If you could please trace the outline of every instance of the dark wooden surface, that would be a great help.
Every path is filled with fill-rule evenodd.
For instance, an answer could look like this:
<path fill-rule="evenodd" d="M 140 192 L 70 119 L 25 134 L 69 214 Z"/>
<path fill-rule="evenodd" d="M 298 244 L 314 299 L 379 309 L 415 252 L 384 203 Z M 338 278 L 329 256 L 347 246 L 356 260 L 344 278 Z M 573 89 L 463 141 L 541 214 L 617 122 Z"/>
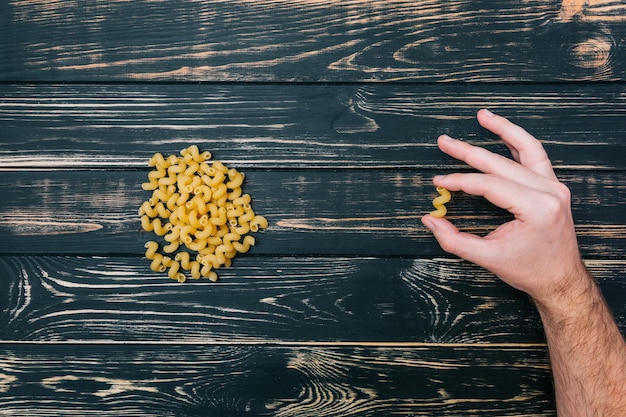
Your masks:
<path fill-rule="evenodd" d="M 445 254 L 419 221 L 434 196 L 433 174 L 467 169 L 436 150 L 435 137 L 444 132 L 507 154 L 496 138 L 475 123 L 475 110 L 485 106 L 511 118 L 542 139 L 561 178 L 571 189 L 581 252 L 625 331 L 626 175 L 626 5 L 614 0 L 537 1 L 304 1 L 88 2 L 17 0 L 0 4 L 0 294 L 0 415 L 23 416 L 94 415 L 103 416 L 555 416 L 548 358 L 539 318 L 529 299 L 484 270 Z M 149 235 L 142 232 L 136 210 L 149 194 L 140 188 L 148 173 L 147 160 L 154 152 L 175 153 L 194 143 L 247 174 L 245 188 L 253 195 L 255 209 L 271 221 L 250 253 L 236 258 L 232 268 L 220 270 L 220 281 L 179 284 L 151 271 L 141 252 Z M 463 229 L 483 234 L 510 216 L 478 198 L 454 194 L 448 216 Z"/>

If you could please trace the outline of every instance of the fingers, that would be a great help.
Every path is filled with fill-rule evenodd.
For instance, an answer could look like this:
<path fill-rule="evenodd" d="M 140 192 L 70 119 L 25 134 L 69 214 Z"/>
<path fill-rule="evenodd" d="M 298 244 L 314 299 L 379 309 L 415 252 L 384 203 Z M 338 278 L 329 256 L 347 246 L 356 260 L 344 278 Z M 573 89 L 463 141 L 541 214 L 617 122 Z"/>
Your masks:
<path fill-rule="evenodd" d="M 509 159 L 497 154 L 491 152 L 483 148 L 458 140 L 451 138 L 446 135 L 441 135 L 438 139 L 438 146 L 443 152 L 459 160 L 460 160 L 484 173 L 498 173 L 496 172 L 508 173 L 512 170 L 516 170 L 519 164 Z"/>
<path fill-rule="evenodd" d="M 534 188 L 530 188 L 516 181 L 512 180 L 496 175 L 473 173 L 456 173 L 447 175 L 434 177 L 434 184 L 438 186 L 444 187 L 451 191 L 462 191 L 468 194 L 484 197 L 493 204 L 508 211 L 520 219 L 525 219 L 529 213 L 537 212 L 533 202 L 543 199 L 548 191 L 538 190 Z"/>
<path fill-rule="evenodd" d="M 525 167 L 542 176 L 553 179 L 556 179 L 552 165 L 541 143 L 524 129 L 505 118 L 494 114 L 487 109 L 481 109 L 477 115 L 477 119 L 482 126 L 500 137 L 510 149 L 515 160 Z"/>
<path fill-rule="evenodd" d="M 454 139 L 442 134 L 438 139 L 438 143 L 439 147 L 442 151 L 455 158 L 462 161 L 483 173 L 497 175 L 515 182 L 521 183 L 530 188 L 546 191 L 550 188 L 550 184 L 546 184 L 546 178 L 539 174 L 506 157 L 496 154 L 480 147 L 471 145 L 465 142 Z"/>
<path fill-rule="evenodd" d="M 455 255 L 474 263 L 481 265 L 483 261 L 482 257 L 492 251 L 488 246 L 492 245 L 492 242 L 473 234 L 460 232 L 454 225 L 444 218 L 435 218 L 429 215 L 425 215 L 422 219 L 422 223 L 431 231 L 444 251 Z"/>
<path fill-rule="evenodd" d="M 504 142 L 511 150 L 515 161 L 477 146 L 453 139 L 445 135 L 440 136 L 438 140 L 439 147 L 442 151 L 455 158 L 460 160 L 484 173 L 498 175 L 523 184 L 531 188 L 546 191 L 551 187 L 551 183 L 546 183 L 544 179 L 557 180 L 550 161 L 541 143 L 522 128 L 512 123 L 503 117 L 495 115 L 486 109 L 479 111 L 477 116 L 479 121 L 484 127 L 501 136 Z"/>

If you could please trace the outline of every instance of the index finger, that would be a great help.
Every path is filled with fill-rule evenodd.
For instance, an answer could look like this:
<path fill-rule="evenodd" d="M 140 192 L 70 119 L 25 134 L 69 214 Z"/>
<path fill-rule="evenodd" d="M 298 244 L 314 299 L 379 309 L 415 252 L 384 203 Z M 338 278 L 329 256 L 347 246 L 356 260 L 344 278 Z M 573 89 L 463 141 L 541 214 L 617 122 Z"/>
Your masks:
<path fill-rule="evenodd" d="M 436 176 L 433 181 L 438 186 L 444 187 L 451 191 L 462 191 L 468 194 L 484 197 L 493 204 L 512 213 L 515 217 L 521 220 L 526 220 L 537 212 L 537 201 L 542 201 L 539 196 L 546 193 L 545 191 L 532 188 L 523 185 L 516 181 L 496 175 L 477 173 L 454 173 L 449 175 Z"/>
<path fill-rule="evenodd" d="M 486 174 L 491 174 L 499 176 L 521 184 L 527 187 L 544 191 L 548 191 L 553 186 L 545 177 L 537 173 L 513 160 L 480 147 L 442 135 L 438 139 L 438 147 L 445 153 L 464 162 L 470 166 Z"/>
<path fill-rule="evenodd" d="M 505 118 L 494 114 L 490 111 L 486 109 L 481 109 L 477 115 L 477 119 L 482 126 L 500 137 L 510 149 L 515 160 L 532 171 L 544 177 L 552 179 L 556 179 L 552 164 L 542 144 L 533 136 L 524 129 Z"/>

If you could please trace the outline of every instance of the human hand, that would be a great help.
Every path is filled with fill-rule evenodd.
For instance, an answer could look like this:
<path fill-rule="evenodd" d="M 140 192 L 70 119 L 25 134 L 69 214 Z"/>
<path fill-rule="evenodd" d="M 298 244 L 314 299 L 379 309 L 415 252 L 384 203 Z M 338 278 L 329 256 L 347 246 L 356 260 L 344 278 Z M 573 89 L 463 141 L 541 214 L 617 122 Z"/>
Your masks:
<path fill-rule="evenodd" d="M 490 270 L 511 286 L 526 292 L 537 301 L 550 301 L 561 292 L 588 278 L 579 254 L 570 205 L 570 190 L 558 180 L 546 153 L 540 142 L 523 129 L 504 118 L 484 109 L 478 112 L 477 117 L 481 126 L 500 136 L 512 153 L 513 160 L 444 135 L 438 137 L 438 146 L 443 152 L 470 165 L 482 173 L 456 173 L 434 177 L 433 183 L 452 191 L 462 191 L 473 195 L 482 196 L 495 205 L 507 210 L 515 216 L 514 220 L 501 225 L 484 237 L 462 232 L 446 219 L 425 215 L 422 219 L 423 224 L 430 229 L 444 250 Z"/>

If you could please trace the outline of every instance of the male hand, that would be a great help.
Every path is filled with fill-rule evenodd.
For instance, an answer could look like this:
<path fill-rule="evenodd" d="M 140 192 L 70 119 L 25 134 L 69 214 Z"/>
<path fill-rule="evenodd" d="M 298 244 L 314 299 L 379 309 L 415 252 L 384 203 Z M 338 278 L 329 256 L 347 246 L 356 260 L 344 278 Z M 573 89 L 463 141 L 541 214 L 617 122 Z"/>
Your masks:
<path fill-rule="evenodd" d="M 563 291 L 587 288 L 589 278 L 580 258 L 571 211 L 569 189 L 557 179 L 550 161 L 541 143 L 522 128 L 484 109 L 477 114 L 478 121 L 483 127 L 500 136 L 512 153 L 513 160 L 444 135 L 438 137 L 438 146 L 444 152 L 478 170 L 481 173 L 456 173 L 434 177 L 434 184 L 448 189 L 484 197 L 497 206 L 507 210 L 515 216 L 514 220 L 501 225 L 484 237 L 461 232 L 448 220 L 425 215 L 422 219 L 423 224 L 431 230 L 444 250 L 490 270 L 511 286 L 526 292 L 538 302 L 549 302 L 557 299 Z"/>

